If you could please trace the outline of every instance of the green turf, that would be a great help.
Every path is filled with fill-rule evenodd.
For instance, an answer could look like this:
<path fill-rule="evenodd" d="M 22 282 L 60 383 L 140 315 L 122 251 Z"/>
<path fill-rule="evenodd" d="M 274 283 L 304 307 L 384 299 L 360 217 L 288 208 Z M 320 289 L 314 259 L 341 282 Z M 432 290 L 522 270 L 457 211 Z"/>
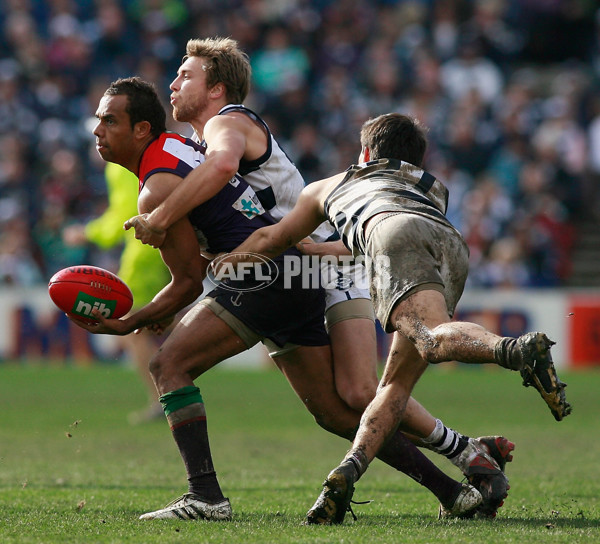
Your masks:
<path fill-rule="evenodd" d="M 303 516 L 318 494 L 321 482 L 347 451 L 347 443 L 318 428 L 277 371 L 215 369 L 198 381 L 206 403 L 214 458 L 224 492 L 231 500 L 235 513 L 233 523 L 137 521 L 140 513 L 160 507 L 186 490 L 182 464 L 165 422 L 132 427 L 127 422 L 127 414 L 144 403 L 144 390 L 133 370 L 104 364 L 91 368 L 0 365 L 0 542 L 5 543 L 270 543 L 409 543 L 600 542 L 600 479 L 596 471 L 600 446 L 599 406 L 600 372 L 573 373 L 562 376 L 569 384 L 568 393 L 575 410 L 567 420 L 557 424 L 535 391 L 520 386 L 518 374 L 492 369 L 429 369 L 417 387 L 416 397 L 449 425 L 467 434 L 503 434 L 516 442 L 515 461 L 506 467 L 512 490 L 496 521 L 437 521 L 437 501 L 427 490 L 378 462 L 373 464 L 357 486 L 356 500 L 374 499 L 371 504 L 355 507 L 359 520 L 334 527 L 302 527 Z M 449 462 L 432 455 L 437 464 L 458 479 L 460 474 Z"/>

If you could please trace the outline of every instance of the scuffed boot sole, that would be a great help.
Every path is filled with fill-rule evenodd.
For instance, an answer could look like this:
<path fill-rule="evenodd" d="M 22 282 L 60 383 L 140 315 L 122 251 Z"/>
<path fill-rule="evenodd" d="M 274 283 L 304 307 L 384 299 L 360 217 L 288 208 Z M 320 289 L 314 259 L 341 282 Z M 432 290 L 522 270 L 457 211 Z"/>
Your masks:
<path fill-rule="evenodd" d="M 572 409 L 570 404 L 566 400 L 565 389 L 567 385 L 559 380 L 550 353 L 550 347 L 555 344 L 544 334 L 539 332 L 534 332 L 521 336 L 518 340 L 523 353 L 524 365 L 520 372 L 523 379 L 523 385 L 527 387 L 531 386 L 538 390 L 543 399 L 550 409 L 555 419 L 559 421 L 571 413 Z"/>

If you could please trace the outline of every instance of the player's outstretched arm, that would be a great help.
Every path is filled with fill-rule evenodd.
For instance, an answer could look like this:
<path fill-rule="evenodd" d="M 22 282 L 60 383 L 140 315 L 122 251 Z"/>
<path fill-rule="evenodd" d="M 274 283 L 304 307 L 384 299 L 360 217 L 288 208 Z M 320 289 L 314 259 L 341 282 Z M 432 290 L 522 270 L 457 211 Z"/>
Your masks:
<path fill-rule="evenodd" d="M 337 257 L 351 255 L 351 253 L 341 240 L 318 243 L 309 238 L 305 238 L 295 245 L 304 255 L 314 255 L 320 257 L 326 257 L 335 256 Z"/>
<path fill-rule="evenodd" d="M 167 229 L 165 239 L 160 248 L 161 257 L 169 269 L 172 277 L 171 282 L 164 287 L 153 299 L 149 304 L 138 312 L 137 318 L 154 323 L 162 320 L 174 314 L 196 300 L 202 291 L 202 282 L 205 277 L 208 264 L 208 260 L 201 256 L 196 234 L 188 218 L 184 217 L 176 222 Z M 165 200 L 178 185 L 181 179 L 176 176 L 166 173 L 158 173 L 148 179 L 140 195 L 138 202 L 139 211 L 145 213 L 152 211 L 161 202 Z"/>
<path fill-rule="evenodd" d="M 226 267 L 228 262 L 234 265 L 244 262 L 259 262 L 260 256 L 274 258 L 290 247 L 291 247 L 310 234 L 323 222 L 325 218 L 318 200 L 313 193 L 306 188 L 301 194 L 295 206 L 291 212 L 283 217 L 281 221 L 273 225 L 256 230 L 240 245 L 231 252 L 220 257 L 212 262 L 211 267 L 218 278 L 222 268 Z"/>
<path fill-rule="evenodd" d="M 195 301 L 202 292 L 202 284 L 208 265 L 208 260 L 201 256 L 199 247 L 194 230 L 187 217 L 176 222 L 167 230 L 164 242 L 160 249 L 163 260 L 171 272 L 172 280 L 148 304 L 126 318 L 118 319 L 105 319 L 101 315 L 93 314 L 98 322 L 92 325 L 77 324 L 91 332 L 99 334 L 125 335 L 143 327 L 163 321 Z M 148 213 L 174 189 L 180 178 L 171 174 L 159 173 L 149 178 L 138 200 L 139 212 Z"/>
<path fill-rule="evenodd" d="M 147 326 L 156 324 L 158 333 L 163 323 L 173 316 L 179 311 L 195 301 L 201 294 L 203 289 L 202 284 L 210 261 L 201 256 L 195 233 L 186 217 L 174 224 L 167 232 L 167 236 L 163 245 L 160 249 L 163 259 L 171 271 L 172 279 L 154 298 L 151 302 L 126 318 L 116 319 L 108 319 L 104 317 L 97 311 L 93 311 L 93 315 L 97 322 L 93 324 L 89 324 L 73 319 L 74 323 L 90 332 L 97 334 L 126 335 Z"/>

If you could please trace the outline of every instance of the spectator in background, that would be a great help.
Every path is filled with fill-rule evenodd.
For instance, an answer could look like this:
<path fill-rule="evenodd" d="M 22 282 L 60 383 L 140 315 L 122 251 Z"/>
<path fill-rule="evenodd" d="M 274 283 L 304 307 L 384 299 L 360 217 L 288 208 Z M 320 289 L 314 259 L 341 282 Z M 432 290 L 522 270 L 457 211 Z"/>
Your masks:
<path fill-rule="evenodd" d="M 320 135 L 316 126 L 307 122 L 301 122 L 295 126 L 288 146 L 290 154 L 294 156 L 296 165 L 299 170 L 303 172 L 303 177 L 307 183 L 322 178 L 328 174 L 331 162 L 339 162 L 336 158 L 336 148 L 324 138 Z"/>
<path fill-rule="evenodd" d="M 472 13 L 461 27 L 461 34 L 470 36 L 478 41 L 482 54 L 491 61 L 504 73 L 510 70 L 511 62 L 516 60 L 523 47 L 525 40 L 522 34 L 522 26 L 511 25 L 508 18 L 510 7 L 509 2 L 505 0 L 478 0 L 472 4 Z"/>
<path fill-rule="evenodd" d="M 41 179 L 41 194 L 45 202 L 53 203 L 62 208 L 69 217 L 79 220 L 86 217 L 90 210 L 92 197 L 89 185 L 86 180 L 82 159 L 73 150 L 62 148 L 52 153 L 50 159 L 50 171 Z"/>
<path fill-rule="evenodd" d="M 484 263 L 481 267 L 480 275 L 482 280 L 482 287 L 490 286 L 506 288 L 524 287 L 528 285 L 530 280 L 528 271 L 522 260 L 523 249 L 516 238 L 508 237 L 493 240 Z"/>
<path fill-rule="evenodd" d="M 44 278 L 48 281 L 53 274 L 66 267 L 75 264 L 89 262 L 87 247 L 70 247 L 63 241 L 63 230 L 75 220 L 69 215 L 63 203 L 50 201 L 45 203 L 41 211 L 41 215 L 35 225 L 32 235 L 42 260 L 42 267 Z"/>
<path fill-rule="evenodd" d="M 460 100 L 475 91 L 485 104 L 490 104 L 501 96 L 503 85 L 503 77 L 499 67 L 487 58 L 483 56 L 481 40 L 475 36 L 467 34 L 461 37 L 458 47 L 458 55 L 443 63 L 441 71 L 441 80 L 443 88 L 453 100 Z"/>
<path fill-rule="evenodd" d="M 432 171 L 436 172 L 440 178 L 445 180 L 445 184 L 449 191 L 449 197 L 446 215 L 449 221 L 456 226 L 459 231 L 463 232 L 463 225 L 465 221 L 464 214 L 466 211 L 463 204 L 466 197 L 472 189 L 474 184 L 473 178 L 468 172 L 458 169 L 450 156 L 442 152 L 436 152 L 431 155 L 429 161 Z"/>
<path fill-rule="evenodd" d="M 252 61 L 252 67 L 254 78 L 254 82 L 258 90 L 267 95 L 279 95 L 305 86 L 307 81 L 310 68 L 310 63 L 306 52 L 301 48 L 297 47 L 290 43 L 290 35 L 286 28 L 280 25 L 276 25 L 266 30 L 265 45 L 254 54 Z"/>
<path fill-rule="evenodd" d="M 20 139 L 26 168 L 22 181 L 30 193 L 27 197 L 28 227 L 46 247 L 31 250 L 30 257 L 40 254 L 46 281 L 62 259 L 47 253 L 52 231 L 42 233 L 48 221 L 60 231 L 67 223 L 80 222 L 96 214 L 96 202 L 105 195 L 101 170 L 88 155 L 88 132 L 81 120 L 92 116 L 99 98 L 94 94 L 114 79 L 136 74 L 155 82 L 163 98 L 167 97 L 169 78 L 179 65 L 179 54 L 188 38 L 219 34 L 235 38 L 250 55 L 256 76 L 249 102 L 259 115 L 269 111 L 269 122 L 284 137 L 287 150 L 309 180 L 316 167 L 331 175 L 353 162 L 359 151 L 348 134 L 355 134 L 364 120 L 385 108 L 415 116 L 430 127 L 430 160 L 443 153 L 459 178 L 473 178 L 453 212 L 467 221 L 466 210 L 481 198 L 479 183 L 482 178 L 497 186 L 502 198 L 491 210 L 492 219 L 469 220 L 469 233 L 487 231 L 484 248 L 474 245 L 471 277 L 493 286 L 486 260 L 495 241 L 513 237 L 520 249 L 513 254 L 529 272 L 528 286 L 565 284 L 569 272 L 562 267 L 540 262 L 543 247 L 560 247 L 560 259 L 568 263 L 572 241 L 564 240 L 580 219 L 599 217 L 597 184 L 600 178 L 599 109 L 592 103 L 600 88 L 600 12 L 594 2 L 565 5 L 550 2 L 497 0 L 416 2 L 314 1 L 272 3 L 265 0 L 242 0 L 227 3 L 227 10 L 215 2 L 129 2 L 124 0 L 65 2 L 8 0 L 0 3 L 0 139 L 9 136 Z M 541 162 L 550 179 L 535 198 L 550 202 L 551 213 L 542 216 L 519 205 L 519 182 L 529 161 Z M 335 150 L 332 161 L 315 160 L 319 150 L 305 147 L 306 121 Z M 70 177 L 55 177 L 56 161 L 64 162 L 65 155 L 75 155 L 82 185 L 74 191 Z M 32 202 L 31 194 L 39 194 L 48 182 L 53 194 L 43 194 L 52 204 Z M 506 207 L 507 198 L 511 216 L 489 232 L 482 224 L 495 223 Z M 0 158 L 6 171 L 22 169 L 20 161 Z M 535 244 L 525 232 L 525 224 L 535 225 Z M 69 203 L 55 203 L 55 194 L 69 194 Z M 1 222 L 0 236 L 14 236 Z M 14 180 L 5 183 L 5 192 L 13 192 Z M 540 266 L 547 277 L 539 281 Z M 168 127 L 181 133 L 183 127 Z"/>
<path fill-rule="evenodd" d="M 518 134 L 506 134 L 506 140 L 491 154 L 488 166 L 488 171 L 493 175 L 505 194 L 514 200 L 518 196 L 519 188 L 519 175 L 527 160 L 528 145 L 526 139 Z"/>
<path fill-rule="evenodd" d="M 592 112 L 592 119 L 587 129 L 587 140 L 589 145 L 588 164 L 590 172 L 590 176 L 584 179 L 583 194 L 581 198 L 591 206 L 586 210 L 590 217 L 596 217 L 600 222 L 600 97 L 595 96 L 592 100 L 591 110 Z"/>
<path fill-rule="evenodd" d="M 128 18 L 123 7 L 117 2 L 99 2 L 98 11 L 95 19 L 94 30 L 97 36 L 94 46 L 94 65 L 102 75 L 106 76 L 107 81 L 111 81 L 120 74 L 136 72 L 140 61 L 139 52 L 139 27 Z"/>
<path fill-rule="evenodd" d="M 39 125 L 40 120 L 35 111 L 31 94 L 27 88 L 23 89 L 19 78 L 21 69 L 20 65 L 12 59 L 2 59 L 0 63 L 0 136 L 5 136 L 10 134 L 21 135 L 27 140 L 34 141 L 34 135 Z"/>
<path fill-rule="evenodd" d="M 0 215 L 4 218 L 0 224 L 0 286 L 15 286 L 30 287 L 42 282 L 42 274 L 33 256 L 33 248 L 26 221 L 19 217 L 21 211 L 17 208 L 7 209 L 12 203 L 0 200 Z"/>
<path fill-rule="evenodd" d="M 30 167 L 27 146 L 23 143 L 27 140 L 14 133 L 10 133 L 4 136 L 0 136 L 0 201 L 4 202 L 4 207 L 10 201 L 19 211 L 28 226 L 32 224 L 38 216 L 40 202 L 35 196 L 37 189 L 37 182 Z M 7 219 L 9 215 L 1 215 L 0 219 Z"/>
<path fill-rule="evenodd" d="M 472 90 L 460 100 L 454 103 L 447 122 L 446 130 L 440 145 L 452 158 L 456 167 L 475 177 L 486 169 L 491 148 L 490 135 L 485 132 L 485 109 L 476 90 Z"/>

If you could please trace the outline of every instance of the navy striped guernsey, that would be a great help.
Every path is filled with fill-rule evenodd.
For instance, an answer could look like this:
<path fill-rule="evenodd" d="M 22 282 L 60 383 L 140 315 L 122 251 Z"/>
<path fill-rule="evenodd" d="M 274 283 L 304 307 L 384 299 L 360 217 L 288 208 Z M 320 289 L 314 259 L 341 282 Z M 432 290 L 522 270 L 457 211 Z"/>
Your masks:
<path fill-rule="evenodd" d="M 337 230 L 347 248 L 355 255 L 364 254 L 365 245 L 363 224 L 376 214 L 387 212 L 398 212 L 418 214 L 452 227 L 445 215 L 448 199 L 448 191 L 444 185 L 432 175 L 409 163 L 392 159 L 381 159 L 350 167 L 344 178 L 329 195 L 325 201 L 324 210 L 329 220 Z"/>

